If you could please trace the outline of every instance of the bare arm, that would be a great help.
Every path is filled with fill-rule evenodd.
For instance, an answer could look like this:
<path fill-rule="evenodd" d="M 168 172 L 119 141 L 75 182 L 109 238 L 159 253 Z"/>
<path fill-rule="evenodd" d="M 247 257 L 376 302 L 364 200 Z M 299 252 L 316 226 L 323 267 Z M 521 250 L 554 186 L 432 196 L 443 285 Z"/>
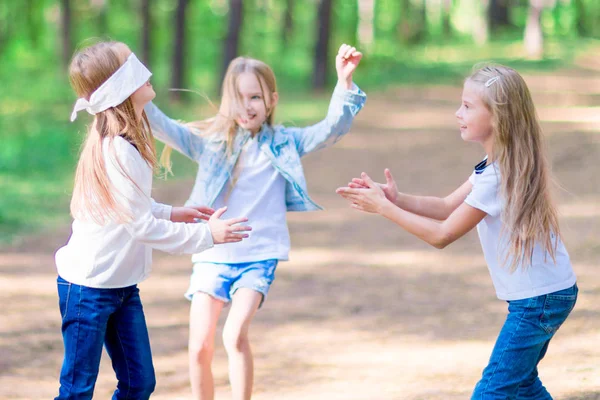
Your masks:
<path fill-rule="evenodd" d="M 443 198 L 431 196 L 418 196 L 406 194 L 399 192 L 395 204 L 398 207 L 406 211 L 425 217 L 442 221 L 447 219 L 464 201 L 470 192 L 472 188 L 471 182 L 467 180 L 458 188 L 449 195 Z"/>
<path fill-rule="evenodd" d="M 464 203 L 464 198 L 459 202 L 462 196 L 466 197 L 470 188 L 470 182 L 464 184 L 445 199 L 432 197 L 422 197 L 426 201 L 419 201 L 419 196 L 411 196 L 406 199 L 409 207 L 418 210 L 423 211 L 425 205 L 436 207 L 446 210 L 453 208 L 447 217 L 440 221 L 433 220 L 428 217 L 401 208 L 387 198 L 382 188 L 365 175 L 363 176 L 367 188 L 339 188 L 337 192 L 352 203 L 353 208 L 367 212 L 378 213 L 394 222 L 410 233 L 437 248 L 443 248 L 463 236 L 477 225 L 487 214 L 483 211 Z M 433 214 L 428 212 L 423 212 L 425 214 Z"/>
<path fill-rule="evenodd" d="M 397 206 L 405 210 L 418 215 L 438 220 L 444 220 L 448 218 L 452 212 L 458 208 L 466 198 L 472 189 L 472 183 L 468 180 L 451 194 L 443 198 L 431 196 L 419 196 L 406 194 L 398 191 L 397 185 L 389 169 L 385 169 L 384 173 L 386 180 L 386 184 L 373 183 L 381 188 L 387 199 Z M 354 178 L 348 185 L 349 188 L 359 189 L 369 187 L 364 178 L 364 172 L 361 178 Z"/>

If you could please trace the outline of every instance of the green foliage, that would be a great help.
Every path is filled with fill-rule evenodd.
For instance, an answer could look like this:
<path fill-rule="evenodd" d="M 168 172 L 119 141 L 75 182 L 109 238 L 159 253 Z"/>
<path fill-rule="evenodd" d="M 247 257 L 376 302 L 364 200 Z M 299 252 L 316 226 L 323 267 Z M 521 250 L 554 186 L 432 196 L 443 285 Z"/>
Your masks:
<path fill-rule="evenodd" d="M 83 113 L 74 125 L 67 120 L 75 97 L 70 88 L 61 55 L 60 2 L 56 0 L 0 2 L 0 191 L 0 242 L 12 241 L 16 236 L 68 219 L 68 202 L 78 150 L 90 118 Z M 474 0 L 455 0 L 450 10 L 441 9 L 443 1 L 425 3 L 421 0 L 374 0 L 374 41 L 354 78 L 367 91 L 395 84 L 459 83 L 475 63 L 487 60 L 502 62 L 518 68 L 540 70 L 556 68 L 572 60 L 576 51 L 585 51 L 590 40 L 581 41 L 580 36 L 599 37 L 600 4 L 594 0 L 558 0 L 555 7 L 544 11 L 542 21 L 547 41 L 545 59 L 534 63 L 523 61 L 522 34 L 527 15 L 527 1 L 516 2 L 510 11 L 512 25 L 498 32 L 487 45 L 476 47 L 470 24 L 477 15 L 464 15 L 464 8 Z M 246 0 L 240 54 L 262 59 L 272 66 L 277 76 L 281 100 L 276 119 L 285 124 L 302 125 L 318 120 L 326 111 L 329 93 L 311 94 L 310 86 L 316 36 L 316 5 L 314 0 L 293 0 L 291 35 L 287 43 L 283 43 L 284 15 L 287 0 Z M 203 95 L 189 94 L 187 104 L 169 105 L 167 101 L 170 83 L 176 1 L 170 0 L 152 0 L 151 58 L 149 64 L 158 93 L 157 102 L 175 117 L 188 120 L 208 117 L 212 112 L 204 96 L 218 104 L 218 80 L 222 66 L 222 45 L 226 35 L 228 11 L 228 0 L 190 0 L 186 13 L 185 87 Z M 140 51 L 142 25 L 139 1 L 107 1 L 71 0 L 73 42 L 77 47 L 84 46 L 99 38 L 124 41 L 136 52 Z M 334 0 L 330 46 L 329 87 L 333 87 L 335 76 L 333 57 L 340 43 L 361 44 L 357 38 L 358 8 L 355 0 Z M 191 162 L 175 155 L 175 177 L 194 175 L 195 168 Z M 451 34 L 443 33 L 443 17 L 449 11 Z"/>

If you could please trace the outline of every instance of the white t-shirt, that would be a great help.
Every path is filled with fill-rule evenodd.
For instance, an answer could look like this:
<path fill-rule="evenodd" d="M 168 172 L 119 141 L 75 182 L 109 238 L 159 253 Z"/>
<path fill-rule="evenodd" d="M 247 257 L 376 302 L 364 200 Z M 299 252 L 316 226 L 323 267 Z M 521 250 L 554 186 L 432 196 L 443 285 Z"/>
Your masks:
<path fill-rule="evenodd" d="M 247 239 L 242 242 L 223 244 L 198 254 L 193 254 L 192 262 L 235 263 L 243 263 L 269 259 L 288 260 L 290 245 L 290 238 L 286 220 L 285 188 L 286 184 L 285 178 L 275 169 L 267 155 L 259 149 L 258 141 L 254 138 L 248 140 L 241 153 L 233 174 L 234 184 L 232 188 L 230 181 L 225 185 L 215 201 L 213 208 L 217 209 L 226 205 L 228 209 L 222 218 L 248 217 L 248 223 L 252 228 Z"/>
<path fill-rule="evenodd" d="M 172 207 L 153 202 L 150 196 L 152 185 L 152 170 L 136 149 L 127 140 L 117 136 L 114 140 L 114 153 L 108 148 L 109 140 L 104 138 L 103 145 L 104 160 L 108 176 L 116 191 L 114 198 L 132 214 L 132 221 L 128 223 L 120 223 L 110 222 L 105 225 L 99 225 L 88 219 L 83 220 L 75 219 L 72 226 L 72 234 L 67 244 L 56 252 L 55 258 L 58 274 L 70 283 L 96 288 L 116 288 L 125 287 L 139 283 L 147 277 L 151 269 L 152 247 L 171 253 L 196 253 L 213 246 L 213 241 L 209 226 L 205 224 L 174 223 L 169 220 Z M 138 186 L 137 188 L 123 173 L 127 174 Z"/>
<path fill-rule="evenodd" d="M 505 255 L 508 250 L 508 242 L 507 235 L 502 232 L 501 212 L 504 205 L 500 192 L 500 171 L 495 163 L 486 166 L 484 161 L 476 167 L 469 180 L 473 185 L 472 191 L 464 201 L 468 204 L 489 214 L 477 225 L 478 233 L 488 267 L 499 299 L 506 300 L 518 300 L 542 295 L 569 288 L 575 284 L 576 278 L 572 268 L 569 256 L 561 240 L 559 240 L 556 250 L 556 265 L 550 255 L 539 243 L 535 243 L 531 265 L 524 268 L 520 266 L 512 273 L 509 266 L 503 265 Z"/>

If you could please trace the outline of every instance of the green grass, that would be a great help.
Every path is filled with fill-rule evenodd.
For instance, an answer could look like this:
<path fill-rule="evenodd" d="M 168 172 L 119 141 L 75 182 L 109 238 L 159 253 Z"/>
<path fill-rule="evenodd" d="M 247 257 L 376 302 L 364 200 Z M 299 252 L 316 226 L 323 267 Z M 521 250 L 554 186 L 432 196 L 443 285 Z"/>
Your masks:
<path fill-rule="evenodd" d="M 75 125 L 67 122 L 74 99 L 65 76 L 53 60 L 43 63 L 25 55 L 0 65 L 0 194 L 0 244 L 12 243 L 20 236 L 69 221 L 68 206 L 78 149 L 85 133 L 85 124 L 92 120 L 87 114 L 81 113 Z M 460 84 L 475 63 L 490 60 L 507 64 L 523 72 L 549 71 L 570 65 L 576 54 L 575 50 L 583 52 L 598 47 L 595 41 L 560 42 L 547 42 L 547 57 L 539 61 L 523 61 L 521 41 L 506 40 L 477 49 L 471 43 L 430 44 L 399 54 L 380 51 L 363 59 L 354 79 L 369 94 L 392 85 L 415 84 Z M 316 94 L 310 91 L 310 74 L 307 68 L 307 61 L 291 53 L 273 65 L 278 78 L 281 102 L 276 114 L 276 122 L 285 124 L 301 126 L 320 119 L 325 115 L 330 95 L 329 90 Z M 157 103 L 176 119 L 190 120 L 207 117 L 212 113 L 206 99 L 191 93 L 188 104 L 168 105 L 165 72 L 167 65 L 163 65 L 156 65 L 158 93 Z M 213 69 L 195 69 L 192 74 L 193 89 L 199 88 L 203 93 L 215 83 Z M 178 155 L 174 155 L 174 179 L 193 176 L 196 170 L 195 164 Z M 218 105 L 218 96 L 209 93 L 210 99 Z M 332 84 L 335 77 L 334 66 L 330 65 Z M 16 67 L 21 73 L 14 74 Z"/>

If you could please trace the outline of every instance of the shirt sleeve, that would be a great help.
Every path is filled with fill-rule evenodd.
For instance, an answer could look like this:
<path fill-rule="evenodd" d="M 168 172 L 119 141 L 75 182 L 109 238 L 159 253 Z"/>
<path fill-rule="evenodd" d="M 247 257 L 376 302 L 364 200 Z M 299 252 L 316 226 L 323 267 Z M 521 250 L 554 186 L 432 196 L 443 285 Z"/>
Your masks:
<path fill-rule="evenodd" d="M 309 153 L 326 147 L 335 143 L 349 131 L 354 118 L 363 107 L 366 101 L 366 94 L 353 83 L 351 89 L 347 90 L 339 84 L 335 87 L 325 119 L 314 125 L 302 128 L 294 127 L 285 128 L 286 133 L 292 134 L 298 153 L 301 157 Z"/>
<path fill-rule="evenodd" d="M 469 178 L 469 181 L 474 184 L 472 190 L 465 200 L 466 203 L 475 208 L 482 210 L 492 217 L 496 217 L 500 216 L 502 209 L 500 198 L 500 174 L 494 167 L 490 165 L 480 174 L 473 173 Z"/>
<path fill-rule="evenodd" d="M 204 148 L 204 139 L 200 135 L 193 132 L 193 129 L 177 121 L 170 118 L 161 111 L 157 106 L 150 102 L 145 106 L 144 110 L 148 119 L 153 134 L 157 139 L 173 148 L 189 158 L 196 161 L 200 156 Z"/>
<path fill-rule="evenodd" d="M 167 220 L 170 220 L 171 216 L 172 206 L 156 202 L 155 200 L 151 198 L 151 200 L 152 208 L 151 206 L 152 214 L 155 218 Z"/>
<path fill-rule="evenodd" d="M 151 169 L 132 146 L 128 144 L 116 146 L 114 155 L 104 158 L 107 160 L 106 167 L 108 175 L 115 190 L 115 198 L 131 216 L 130 220 L 124 224 L 125 229 L 129 232 L 134 240 L 166 252 L 178 254 L 183 253 L 193 254 L 208 249 L 214 245 L 208 224 L 198 224 L 174 223 L 165 219 L 158 219 L 153 212 L 153 200 L 142 189 L 140 183 L 147 179 L 151 179 Z M 161 212 L 165 212 L 166 208 L 161 208 Z"/>

